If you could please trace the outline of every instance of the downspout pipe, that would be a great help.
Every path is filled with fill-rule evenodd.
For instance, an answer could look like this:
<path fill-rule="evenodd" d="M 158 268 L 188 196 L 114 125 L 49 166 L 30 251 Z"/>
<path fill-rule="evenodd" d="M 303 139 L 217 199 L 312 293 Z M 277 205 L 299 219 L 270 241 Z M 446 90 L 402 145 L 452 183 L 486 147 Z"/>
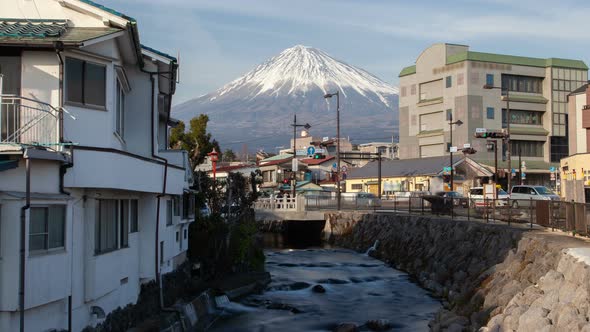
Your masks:
<path fill-rule="evenodd" d="M 63 111 L 60 110 L 63 104 L 63 89 L 64 67 L 64 63 L 63 58 L 61 53 L 63 50 L 63 43 L 59 42 L 55 42 L 54 45 L 55 50 L 60 63 L 59 72 L 59 95 L 58 100 L 60 109 L 59 116 L 59 143 L 73 143 L 70 141 L 66 141 L 63 134 L 64 132 L 64 122 Z M 67 169 L 73 167 L 73 154 L 74 152 L 72 146 L 70 146 L 70 156 L 71 160 L 69 163 L 60 165 L 59 184 L 59 193 L 69 195 L 71 194 L 65 190 L 64 185 L 64 177 Z M 68 312 L 69 316 L 71 317 L 71 312 Z"/>
<path fill-rule="evenodd" d="M 20 253 L 19 276 L 19 298 L 20 332 L 25 332 L 25 304 L 26 258 L 26 214 L 30 207 L 30 196 L 31 191 L 30 187 L 31 183 L 30 178 L 30 172 L 31 162 L 27 155 L 23 153 L 24 157 L 26 170 L 26 177 L 25 188 L 26 192 L 25 201 L 25 205 L 21 207 L 20 218 Z"/>

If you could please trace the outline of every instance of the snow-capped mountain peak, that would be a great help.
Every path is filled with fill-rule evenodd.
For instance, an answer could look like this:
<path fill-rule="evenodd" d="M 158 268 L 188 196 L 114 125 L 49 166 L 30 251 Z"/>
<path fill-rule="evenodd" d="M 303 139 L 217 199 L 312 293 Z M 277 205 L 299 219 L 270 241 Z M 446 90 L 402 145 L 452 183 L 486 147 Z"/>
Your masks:
<path fill-rule="evenodd" d="M 324 92 L 338 88 L 345 94 L 348 89 L 352 89 L 364 96 L 369 92 L 376 93 L 385 103 L 386 99 L 380 94 L 398 94 L 398 89 L 385 83 L 373 75 L 361 69 L 349 65 L 333 58 L 326 53 L 316 48 L 301 45 L 297 45 L 283 51 L 278 55 L 259 65 L 253 70 L 226 85 L 217 91 L 211 98 L 215 98 L 243 88 L 247 86 L 250 91 L 250 98 L 265 93 L 270 92 L 275 94 L 305 92 L 311 89 L 319 88 Z"/>
<path fill-rule="evenodd" d="M 213 136 L 225 147 L 239 149 L 245 141 L 255 146 L 273 149 L 274 147 L 287 144 L 292 132 L 291 122 L 294 114 L 303 121 L 308 121 L 312 125 L 311 134 L 322 137 L 334 135 L 334 101 L 325 100 L 324 95 L 329 92 L 339 91 L 342 115 L 341 134 L 351 137 L 354 142 L 359 143 L 377 139 L 382 140 L 397 127 L 398 89 L 386 83 L 364 70 L 347 64 L 316 48 L 296 45 L 262 63 L 247 73 L 219 89 L 201 97 L 190 100 L 174 107 L 174 116 L 180 120 L 187 121 L 200 114 L 207 114 L 210 120 L 209 127 Z"/>

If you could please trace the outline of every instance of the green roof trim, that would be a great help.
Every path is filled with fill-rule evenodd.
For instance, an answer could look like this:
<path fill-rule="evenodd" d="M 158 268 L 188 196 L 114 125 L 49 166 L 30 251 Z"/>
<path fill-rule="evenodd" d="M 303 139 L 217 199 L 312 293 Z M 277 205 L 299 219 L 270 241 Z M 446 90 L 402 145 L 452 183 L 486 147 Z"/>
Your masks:
<path fill-rule="evenodd" d="M 545 104 L 549 101 L 545 98 L 542 96 L 530 95 L 514 94 L 514 93 L 509 95 L 509 101 L 514 102 L 519 102 L 536 103 Z M 506 102 L 506 96 L 502 96 L 502 100 Z"/>
<path fill-rule="evenodd" d="M 470 61 L 488 62 L 537 67 L 545 68 L 546 67 L 560 67 L 576 69 L 588 70 L 588 66 L 582 61 L 578 60 L 555 58 L 548 58 L 548 59 L 528 57 L 498 54 L 468 51 L 447 56 L 446 63 L 447 65 L 469 60 Z"/>
<path fill-rule="evenodd" d="M 177 62 L 177 58 L 170 55 L 155 49 L 147 46 L 143 44 L 140 44 L 142 48 L 149 51 L 161 56 L 169 59 L 175 62 Z"/>
<path fill-rule="evenodd" d="M 512 126 L 510 129 L 510 132 L 513 136 L 514 134 L 525 135 L 536 135 L 547 136 L 549 133 L 546 129 L 538 127 L 516 127 Z"/>
<path fill-rule="evenodd" d="M 416 73 L 416 66 L 414 65 L 410 66 L 409 66 L 402 69 L 398 76 L 399 77 L 411 75 Z"/>
<path fill-rule="evenodd" d="M 127 20 L 134 22 L 136 22 L 137 21 L 133 18 L 113 9 L 105 6 L 93 1 L 89 0 L 78 0 L 84 3 L 100 9 Z"/>

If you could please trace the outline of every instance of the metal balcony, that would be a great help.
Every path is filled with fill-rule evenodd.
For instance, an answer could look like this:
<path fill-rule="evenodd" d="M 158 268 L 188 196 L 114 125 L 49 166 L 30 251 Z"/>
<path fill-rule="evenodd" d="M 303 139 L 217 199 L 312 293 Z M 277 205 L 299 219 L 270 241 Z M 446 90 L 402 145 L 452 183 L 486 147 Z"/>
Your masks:
<path fill-rule="evenodd" d="M 46 103 L 20 96 L 12 95 L 0 95 L 0 145 L 16 144 L 21 145 L 46 146 L 59 146 L 62 129 L 63 117 L 63 108 L 56 108 Z"/>

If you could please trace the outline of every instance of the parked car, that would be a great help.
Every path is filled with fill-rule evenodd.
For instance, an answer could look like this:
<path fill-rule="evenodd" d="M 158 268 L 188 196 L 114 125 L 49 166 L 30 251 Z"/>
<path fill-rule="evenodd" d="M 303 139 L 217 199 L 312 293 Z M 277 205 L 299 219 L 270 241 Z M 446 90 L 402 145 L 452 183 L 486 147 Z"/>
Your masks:
<path fill-rule="evenodd" d="M 517 208 L 520 206 L 530 206 L 530 199 L 537 200 L 546 200 L 559 201 L 560 197 L 547 187 L 543 186 L 522 185 L 512 186 L 510 197 L 512 201 L 512 207 Z"/>
<path fill-rule="evenodd" d="M 474 187 L 469 190 L 468 195 L 470 207 L 477 207 L 484 206 L 484 202 L 483 187 Z M 496 201 L 496 206 L 507 206 L 507 200 L 511 196 L 502 189 L 497 189 L 498 198 Z"/>
<path fill-rule="evenodd" d="M 468 200 L 464 198 L 464 197 L 461 193 L 454 191 L 439 191 L 441 192 L 436 192 L 435 195 L 450 199 L 453 203 L 456 206 L 460 206 L 467 207 L 468 203 Z"/>

